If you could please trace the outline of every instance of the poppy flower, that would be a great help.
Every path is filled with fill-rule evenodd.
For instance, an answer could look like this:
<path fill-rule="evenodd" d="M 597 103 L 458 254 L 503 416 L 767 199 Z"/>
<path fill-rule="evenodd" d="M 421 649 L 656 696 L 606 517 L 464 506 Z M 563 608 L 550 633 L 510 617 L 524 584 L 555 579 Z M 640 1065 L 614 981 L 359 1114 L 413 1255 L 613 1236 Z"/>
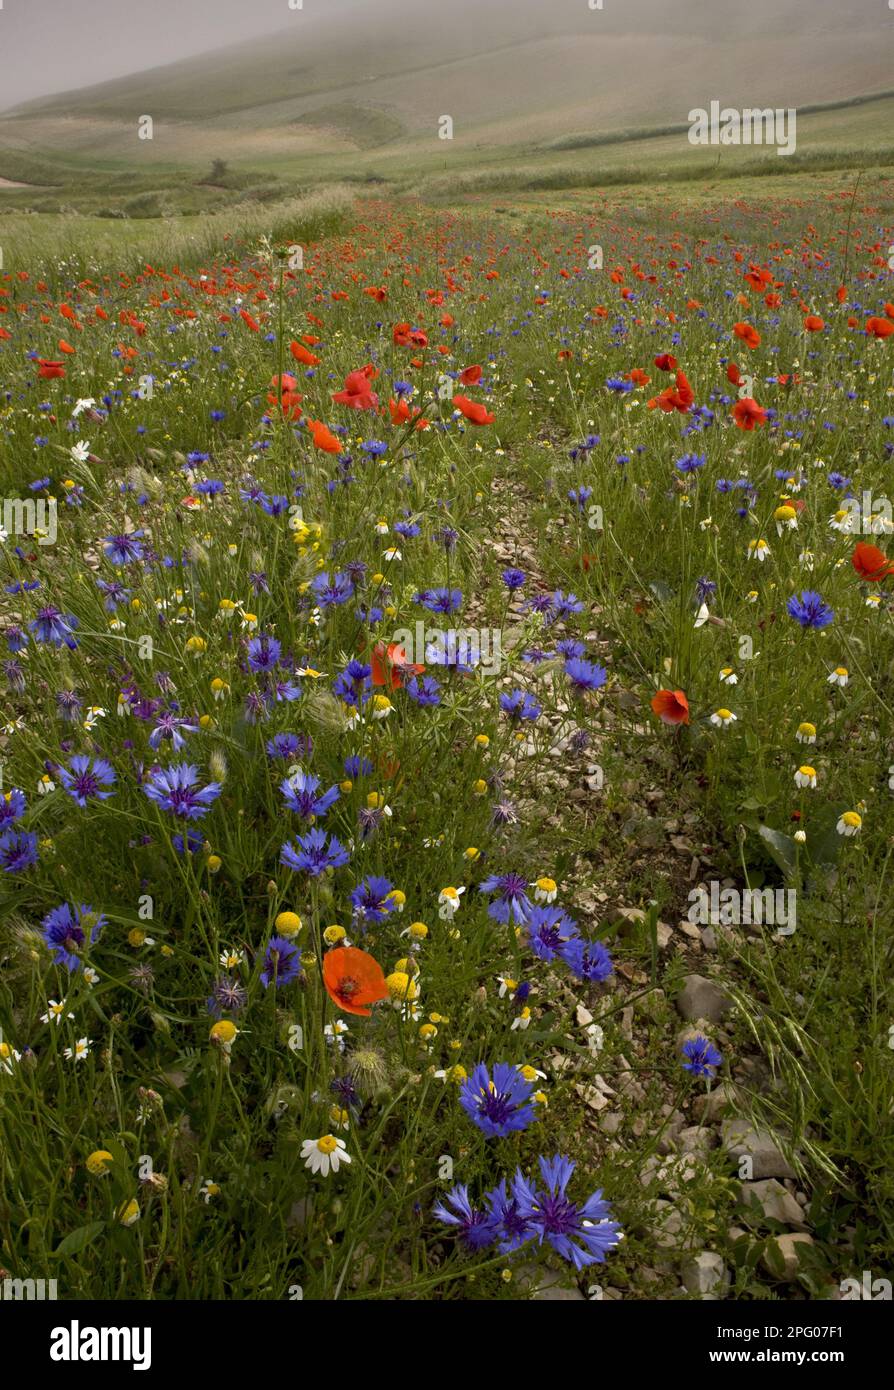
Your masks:
<path fill-rule="evenodd" d="M 260 326 L 256 319 L 245 310 L 240 310 L 240 316 L 242 320 L 250 330 L 256 333 L 260 331 Z"/>
<path fill-rule="evenodd" d="M 397 643 L 386 644 L 378 643 L 373 650 L 370 664 L 373 686 L 389 685 L 392 690 L 402 688 L 404 676 L 421 674 L 425 669 L 424 665 L 408 662 L 404 647 Z"/>
<path fill-rule="evenodd" d="M 651 700 L 651 707 L 654 713 L 665 723 L 670 725 L 689 724 L 689 709 L 688 700 L 684 692 L 680 690 L 674 691 L 660 689 Z"/>
<path fill-rule="evenodd" d="M 352 409 L 359 410 L 374 410 L 378 408 L 379 402 L 378 394 L 370 390 L 370 379 L 375 369 L 369 366 L 351 373 L 346 377 L 344 389 L 340 392 L 333 394 L 333 399 L 336 403 L 345 405 Z"/>
<path fill-rule="evenodd" d="M 312 353 L 299 342 L 293 340 L 290 344 L 290 353 L 295 360 L 307 366 L 314 366 L 319 364 L 320 358 Z"/>
<path fill-rule="evenodd" d="M 871 582 L 879 582 L 888 576 L 894 573 L 894 565 L 890 564 L 884 552 L 874 545 L 864 542 L 857 542 L 852 555 L 852 566 L 861 579 Z"/>
<path fill-rule="evenodd" d="M 746 322 L 739 322 L 733 325 L 733 331 L 736 337 L 743 341 L 749 349 L 755 349 L 761 344 L 761 336 L 753 326 Z"/>
<path fill-rule="evenodd" d="M 634 368 L 629 374 L 628 379 L 632 381 L 637 386 L 643 386 L 648 385 L 651 379 L 641 368 Z"/>
<path fill-rule="evenodd" d="M 694 393 L 683 371 L 679 369 L 676 374 L 676 388 L 667 387 L 659 395 L 648 402 L 648 408 L 653 409 L 657 407 L 667 414 L 676 409 L 679 413 L 687 414 L 694 401 Z"/>
<path fill-rule="evenodd" d="M 338 439 L 323 422 L 309 420 L 307 423 L 316 448 L 329 453 L 341 453 L 341 445 Z"/>
<path fill-rule="evenodd" d="M 733 408 L 732 412 L 737 426 L 741 429 L 751 431 L 757 426 L 764 424 L 767 417 L 766 412 L 753 398 L 747 397 L 738 401 Z"/>
<path fill-rule="evenodd" d="M 878 339 L 884 339 L 894 334 L 894 323 L 885 318 L 874 316 L 868 319 L 865 326 L 866 332 Z"/>
<path fill-rule="evenodd" d="M 58 343 L 58 349 L 63 353 L 69 355 L 75 354 L 76 349 L 64 339 L 60 339 Z"/>
<path fill-rule="evenodd" d="M 474 386 L 479 384 L 482 378 L 482 369 L 480 365 L 474 365 L 465 369 L 460 375 L 460 383 L 464 386 Z"/>
<path fill-rule="evenodd" d="M 462 395 L 458 395 L 453 398 L 453 406 L 472 424 L 478 426 L 489 425 L 495 423 L 495 415 L 488 412 L 485 406 Z"/>
<path fill-rule="evenodd" d="M 825 326 L 824 321 L 819 315 L 809 314 L 804 317 L 804 327 L 807 332 L 819 332 L 823 330 Z"/>
<path fill-rule="evenodd" d="M 363 950 L 353 947 L 336 947 L 326 953 L 323 962 L 323 974 L 325 987 L 330 997 L 339 1009 L 358 1016 L 369 1017 L 371 1012 L 369 1005 L 387 997 L 388 991 L 383 971 L 373 957 Z"/>
<path fill-rule="evenodd" d="M 726 374 L 728 381 L 732 384 L 737 386 L 742 384 L 743 379 L 738 366 L 735 362 L 730 362 L 726 369 Z"/>
<path fill-rule="evenodd" d="M 65 375 L 65 369 L 62 363 L 43 359 L 38 359 L 38 376 L 43 379 L 63 378 Z"/>
<path fill-rule="evenodd" d="M 677 366 L 677 360 L 672 354 L 666 353 L 662 353 L 654 358 L 654 365 L 661 370 L 670 372 L 675 370 Z"/>

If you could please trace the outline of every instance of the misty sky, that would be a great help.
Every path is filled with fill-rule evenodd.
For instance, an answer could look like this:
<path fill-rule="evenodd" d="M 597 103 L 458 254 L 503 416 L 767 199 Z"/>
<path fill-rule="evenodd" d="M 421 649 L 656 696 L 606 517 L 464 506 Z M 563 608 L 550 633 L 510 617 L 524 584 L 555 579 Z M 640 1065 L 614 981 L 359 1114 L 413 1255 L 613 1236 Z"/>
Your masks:
<path fill-rule="evenodd" d="M 521 29 L 562 27 L 563 19 L 578 27 L 588 12 L 585 0 L 304 0 L 301 14 L 289 9 L 289 0 L 0 0 L 0 111 L 28 100 L 84 87 L 304 24 L 327 26 L 337 40 L 339 29 L 350 30 L 352 16 L 363 13 L 367 28 L 385 43 L 398 30 L 424 33 L 426 7 L 436 7 L 442 23 L 446 12 L 452 23 L 473 29 L 491 19 L 508 41 Z M 768 55 L 784 27 L 807 34 L 894 18 L 884 0 L 713 0 L 604 0 L 604 23 L 633 31 L 721 37 L 733 44 L 737 33 L 760 32 L 767 36 Z"/>
<path fill-rule="evenodd" d="M 166 63 L 280 29 L 300 18 L 289 11 L 288 0 L 3 0 L 0 15 L 0 108 L 7 108 L 29 99 L 91 84 Z M 305 11 L 333 7 L 333 0 L 304 0 Z"/>

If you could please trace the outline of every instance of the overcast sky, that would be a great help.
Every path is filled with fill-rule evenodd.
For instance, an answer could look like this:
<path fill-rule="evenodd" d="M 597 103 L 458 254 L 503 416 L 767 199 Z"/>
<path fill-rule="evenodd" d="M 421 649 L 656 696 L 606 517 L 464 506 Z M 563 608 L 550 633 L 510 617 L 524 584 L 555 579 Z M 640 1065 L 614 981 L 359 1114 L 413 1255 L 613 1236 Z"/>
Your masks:
<path fill-rule="evenodd" d="M 773 41 L 785 27 L 810 35 L 821 30 L 894 21 L 886 0 L 605 0 L 601 17 L 590 16 L 585 0 L 303 0 L 302 14 L 290 9 L 289 0 L 0 0 L 0 111 L 30 99 L 88 86 L 307 23 L 350 36 L 350 16 L 362 13 L 377 42 L 386 44 L 398 29 L 424 33 L 426 7 L 437 7 L 439 16 L 473 31 L 489 17 L 508 40 L 523 27 L 553 29 L 593 22 L 614 29 L 724 38 L 732 45 L 740 31 L 765 33 L 771 61 Z"/>
<path fill-rule="evenodd" d="M 91 84 L 166 63 L 280 29 L 299 17 L 290 12 L 287 0 L 3 0 L 0 15 L 0 108 L 7 108 L 26 100 Z M 318 8 L 332 10 L 334 0 L 304 0 L 305 12 Z"/>

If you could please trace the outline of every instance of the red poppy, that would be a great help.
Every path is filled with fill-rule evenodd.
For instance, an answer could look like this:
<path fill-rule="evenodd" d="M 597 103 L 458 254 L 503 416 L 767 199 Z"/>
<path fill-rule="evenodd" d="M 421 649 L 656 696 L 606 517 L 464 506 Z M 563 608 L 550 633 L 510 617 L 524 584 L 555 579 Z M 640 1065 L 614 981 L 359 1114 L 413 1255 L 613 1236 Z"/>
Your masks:
<path fill-rule="evenodd" d="M 453 404 L 470 423 L 477 426 L 489 425 L 495 423 L 495 415 L 488 412 L 485 406 L 462 395 L 458 395 L 453 398 Z"/>
<path fill-rule="evenodd" d="M 387 644 L 379 642 L 374 648 L 371 656 L 372 682 L 374 686 L 384 686 L 389 685 L 392 690 L 403 688 L 404 677 L 421 674 L 425 669 L 424 665 L 408 662 L 404 647 L 397 643 Z"/>
<path fill-rule="evenodd" d="M 887 557 L 881 549 L 869 543 L 862 542 L 857 543 L 852 555 L 852 566 L 861 579 L 871 582 L 879 582 L 894 573 L 894 565 L 890 564 Z"/>
<path fill-rule="evenodd" d="M 657 407 L 667 414 L 675 410 L 684 414 L 688 412 L 695 399 L 692 389 L 683 371 L 679 369 L 676 374 L 676 389 L 668 387 L 657 396 L 648 402 L 648 408 L 653 409 Z"/>
<path fill-rule="evenodd" d="M 885 318 L 874 316 L 868 319 L 865 326 L 866 332 L 878 339 L 884 339 L 894 334 L 894 323 Z"/>
<path fill-rule="evenodd" d="M 660 689 L 652 699 L 651 706 L 654 713 L 665 723 L 670 725 L 689 724 L 689 707 L 687 698 L 684 692 L 680 690 L 674 691 Z"/>
<path fill-rule="evenodd" d="M 320 358 L 307 350 L 300 342 L 292 341 L 290 344 L 290 352 L 294 359 L 303 364 L 309 366 L 314 366 L 319 364 Z"/>
<path fill-rule="evenodd" d="M 662 353 L 654 358 L 654 364 L 661 370 L 670 372 L 675 370 L 677 366 L 677 360 L 672 354 L 666 353 Z"/>
<path fill-rule="evenodd" d="M 727 367 L 726 372 L 727 378 L 730 383 L 737 386 L 741 384 L 743 380 L 738 365 L 734 362 L 730 362 Z"/>
<path fill-rule="evenodd" d="M 385 998 L 388 994 L 384 973 L 373 957 L 366 952 L 354 947 L 336 947 L 326 953 L 323 962 L 323 974 L 325 987 L 330 997 L 339 1009 L 354 1015 L 369 1017 L 371 1012 L 369 1005 Z"/>
<path fill-rule="evenodd" d="M 63 378 L 65 375 L 65 369 L 62 363 L 43 359 L 38 359 L 38 377 L 45 379 Z"/>
<path fill-rule="evenodd" d="M 747 397 L 737 402 L 732 411 L 736 424 L 740 429 L 751 431 L 757 426 L 764 424 L 767 417 L 766 412 L 753 398 Z"/>
<path fill-rule="evenodd" d="M 345 405 L 352 409 L 359 410 L 374 410 L 378 408 L 379 402 L 378 394 L 370 390 L 370 379 L 375 372 L 375 368 L 368 366 L 362 369 L 352 372 L 346 377 L 344 389 L 340 392 L 333 394 L 333 400 L 337 403 Z"/>
<path fill-rule="evenodd" d="M 809 314 L 804 317 L 804 327 L 807 332 L 819 332 L 823 330 L 825 326 L 824 321 L 819 315 Z"/>
<path fill-rule="evenodd" d="M 323 422 L 309 420 L 307 423 L 316 448 L 329 453 L 340 453 L 342 447 L 340 441 L 328 428 Z"/>
<path fill-rule="evenodd" d="M 761 337 L 757 330 L 747 322 L 741 322 L 734 324 L 733 329 L 735 336 L 742 340 L 749 349 L 755 349 L 760 345 Z"/>
<path fill-rule="evenodd" d="M 632 381 L 637 386 L 643 386 L 648 385 L 651 379 L 641 368 L 634 368 L 629 374 L 628 379 Z"/>
<path fill-rule="evenodd" d="M 474 365 L 467 368 L 461 373 L 459 378 L 460 382 L 463 386 L 474 386 L 479 384 L 482 378 L 482 369 L 480 365 Z"/>

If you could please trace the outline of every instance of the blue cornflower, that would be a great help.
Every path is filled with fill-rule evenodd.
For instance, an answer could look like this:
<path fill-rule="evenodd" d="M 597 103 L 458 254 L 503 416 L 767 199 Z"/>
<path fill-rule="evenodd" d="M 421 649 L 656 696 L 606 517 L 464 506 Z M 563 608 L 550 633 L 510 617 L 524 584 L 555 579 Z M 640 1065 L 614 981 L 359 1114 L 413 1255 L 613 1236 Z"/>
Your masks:
<path fill-rule="evenodd" d="M 173 751 L 178 752 L 185 746 L 184 734 L 192 734 L 198 732 L 198 725 L 190 723 L 187 719 L 168 711 L 157 716 L 156 726 L 149 735 L 149 744 L 156 751 L 163 740 L 171 740 L 173 747 Z"/>
<path fill-rule="evenodd" d="M 325 608 L 342 605 L 350 599 L 354 592 L 354 587 L 349 576 L 345 573 L 336 573 L 331 577 L 328 572 L 321 572 L 311 582 L 311 587 L 321 608 Z"/>
<path fill-rule="evenodd" d="M 705 466 L 707 461 L 707 457 L 694 454 L 686 454 L 675 461 L 675 466 L 677 470 L 684 474 L 691 474 L 696 472 Z"/>
<path fill-rule="evenodd" d="M 499 703 L 502 710 L 514 720 L 523 721 L 535 721 L 540 715 L 543 707 L 529 694 L 517 688 L 510 694 L 500 694 Z"/>
<path fill-rule="evenodd" d="M 321 780 L 298 769 L 293 775 L 282 782 L 280 789 L 290 810 L 308 820 L 324 815 L 340 795 L 338 787 L 333 784 L 326 792 L 317 795 Z"/>
<path fill-rule="evenodd" d="M 107 919 L 86 905 L 76 906 L 63 903 L 45 916 L 42 922 L 42 934 L 44 942 L 53 953 L 56 963 L 64 966 L 72 973 L 82 966 L 82 956 L 86 948 L 94 943 Z"/>
<path fill-rule="evenodd" d="M 834 612 L 824 601 L 819 593 L 814 591 L 802 591 L 801 595 L 790 598 L 787 604 L 787 613 L 804 628 L 823 629 L 834 621 Z"/>
<path fill-rule="evenodd" d="M 527 893 L 528 883 L 522 875 L 510 872 L 502 875 L 490 875 L 479 887 L 479 894 L 496 894 L 496 898 L 488 907 L 488 915 L 493 919 L 504 924 L 513 919 L 517 923 L 525 924 L 533 911 L 533 906 Z"/>
<path fill-rule="evenodd" d="M 395 910 L 395 901 L 389 896 L 393 891 L 393 885 L 388 879 L 380 876 L 370 876 L 352 890 L 350 896 L 355 918 L 364 926 L 370 923 L 379 923 L 385 920 L 389 914 Z"/>
<path fill-rule="evenodd" d="M 588 982 L 600 982 L 608 978 L 613 972 L 613 965 L 610 954 L 604 945 L 598 941 L 587 941 L 581 938 L 574 938 L 560 948 L 559 955 L 577 977 Z"/>
<path fill-rule="evenodd" d="M 339 674 L 332 683 L 333 693 L 349 706 L 356 707 L 366 703 L 370 696 L 372 667 L 353 658 L 344 671 Z"/>
<path fill-rule="evenodd" d="M 369 759 L 358 755 L 349 755 L 344 761 L 343 766 L 346 776 L 353 780 L 362 777 L 368 777 L 374 772 L 374 765 Z"/>
<path fill-rule="evenodd" d="M 458 1184 L 445 1194 L 446 1201 L 455 1210 L 451 1211 L 440 1201 L 433 1208 L 433 1213 L 439 1220 L 457 1228 L 457 1233 L 465 1246 L 471 1251 L 476 1252 L 492 1245 L 497 1238 L 498 1228 L 498 1221 L 492 1213 L 475 1210 L 470 1204 L 467 1185 Z"/>
<path fill-rule="evenodd" d="M 73 635 L 73 631 L 78 625 L 78 620 L 71 614 L 64 615 L 52 605 L 39 610 L 34 620 L 29 623 L 29 628 L 38 643 L 48 643 L 59 649 L 63 644 L 70 650 L 75 650 L 78 644 Z"/>
<path fill-rule="evenodd" d="M 288 842 L 281 847 L 280 863 L 296 872 L 305 872 L 314 877 L 319 877 L 328 869 L 343 866 L 349 862 L 350 855 L 335 836 L 329 837 L 321 830 L 313 829 L 304 836 L 296 836 L 294 845 Z"/>
<path fill-rule="evenodd" d="M 282 733 L 276 735 L 266 743 L 266 751 L 269 758 L 274 760 L 279 759 L 286 760 L 300 755 L 309 756 L 312 749 L 312 742 L 307 736 L 288 733 Z"/>
<path fill-rule="evenodd" d="M 422 707 L 433 707 L 440 704 L 440 687 L 438 682 L 434 677 L 425 675 L 421 679 L 415 676 L 405 684 L 405 690 L 409 698 Z"/>
<path fill-rule="evenodd" d="M 416 595 L 414 600 L 432 612 L 448 614 L 458 611 L 462 605 L 462 593 L 460 589 L 438 588 L 438 589 L 422 591 Z"/>
<path fill-rule="evenodd" d="M 557 590 L 550 598 L 546 621 L 553 622 L 564 616 L 582 612 L 585 605 L 572 593 L 565 595 L 561 590 Z"/>
<path fill-rule="evenodd" d="M 604 685 L 607 679 L 607 671 L 601 666 L 576 657 L 565 661 L 565 673 L 575 690 L 583 692 L 588 691 L 596 691 Z"/>
<path fill-rule="evenodd" d="M 265 950 L 264 967 L 260 975 L 260 979 L 265 988 L 282 986 L 291 982 L 301 973 L 301 950 L 285 938 L 278 936 L 272 936 L 269 941 Z"/>
<path fill-rule="evenodd" d="M 507 1063 L 495 1063 L 492 1070 L 492 1079 L 487 1067 L 483 1063 L 476 1066 L 470 1078 L 463 1082 L 460 1091 L 460 1103 L 470 1118 L 488 1138 L 506 1137 L 511 1133 L 525 1130 L 537 1117 L 532 1101 L 533 1083 L 526 1080 L 516 1065 Z"/>
<path fill-rule="evenodd" d="M 518 1249 L 533 1237 L 533 1232 L 528 1221 L 519 1214 L 518 1201 L 508 1192 L 506 1181 L 502 1179 L 499 1184 L 484 1196 L 488 1212 L 499 1225 L 498 1237 L 500 1253 L 508 1254 Z"/>
<path fill-rule="evenodd" d="M 571 941 L 579 935 L 576 925 L 561 907 L 536 905 L 531 908 L 526 920 L 525 943 L 540 960 L 547 962 L 554 960 Z"/>
<path fill-rule="evenodd" d="M 270 635 L 262 634 L 251 639 L 248 644 L 247 655 L 248 666 L 253 673 L 265 674 L 274 670 L 279 664 L 282 649 L 279 641 Z"/>
<path fill-rule="evenodd" d="M 510 592 L 520 589 L 526 583 L 526 576 L 522 570 L 515 568 L 510 568 L 503 571 L 501 577 L 503 583 Z"/>
<path fill-rule="evenodd" d="M 199 775 L 197 766 L 181 763 L 165 769 L 154 769 L 144 787 L 145 795 L 163 810 L 182 818 L 192 820 L 204 817 L 221 792 L 221 784 L 212 783 L 202 788 L 198 787 Z"/>
<path fill-rule="evenodd" d="M 5 831 L 24 814 L 27 805 L 24 793 L 19 788 L 14 788 L 4 796 L 0 796 L 0 832 Z"/>
<path fill-rule="evenodd" d="M 58 776 L 68 794 L 81 808 L 85 808 L 91 799 L 105 800 L 112 796 L 113 792 L 104 788 L 113 787 L 117 779 L 113 768 L 106 760 L 99 758 L 91 759 L 85 755 L 75 755 L 71 761 L 71 771 L 63 766 L 58 767 Z"/>
<path fill-rule="evenodd" d="M 129 535 L 121 536 L 106 536 L 103 542 L 103 548 L 106 555 L 113 565 L 136 565 L 143 559 L 143 548 L 139 541 L 143 531 L 132 531 Z"/>
<path fill-rule="evenodd" d="M 561 1257 L 573 1264 L 576 1270 L 604 1261 L 606 1253 L 619 1244 L 620 1228 L 611 1218 L 611 1210 L 600 1189 L 593 1192 L 580 1207 L 567 1196 L 566 1189 L 577 1165 L 569 1158 L 558 1154 L 549 1159 L 541 1155 L 539 1164 L 545 1190 L 536 1189 L 518 1170 L 512 1184 L 512 1192 L 517 1204 L 519 1217 L 529 1222 L 532 1234 L 542 1243 L 545 1239 Z"/>
<path fill-rule="evenodd" d="M 0 837 L 0 865 L 6 873 L 19 873 L 38 862 L 38 844 L 37 835 L 31 832 L 8 830 Z"/>
<path fill-rule="evenodd" d="M 722 1064 L 722 1056 L 716 1048 L 705 1036 L 700 1034 L 684 1042 L 681 1052 L 686 1059 L 683 1063 L 683 1068 L 696 1076 L 705 1076 L 712 1079 L 717 1069 Z"/>

